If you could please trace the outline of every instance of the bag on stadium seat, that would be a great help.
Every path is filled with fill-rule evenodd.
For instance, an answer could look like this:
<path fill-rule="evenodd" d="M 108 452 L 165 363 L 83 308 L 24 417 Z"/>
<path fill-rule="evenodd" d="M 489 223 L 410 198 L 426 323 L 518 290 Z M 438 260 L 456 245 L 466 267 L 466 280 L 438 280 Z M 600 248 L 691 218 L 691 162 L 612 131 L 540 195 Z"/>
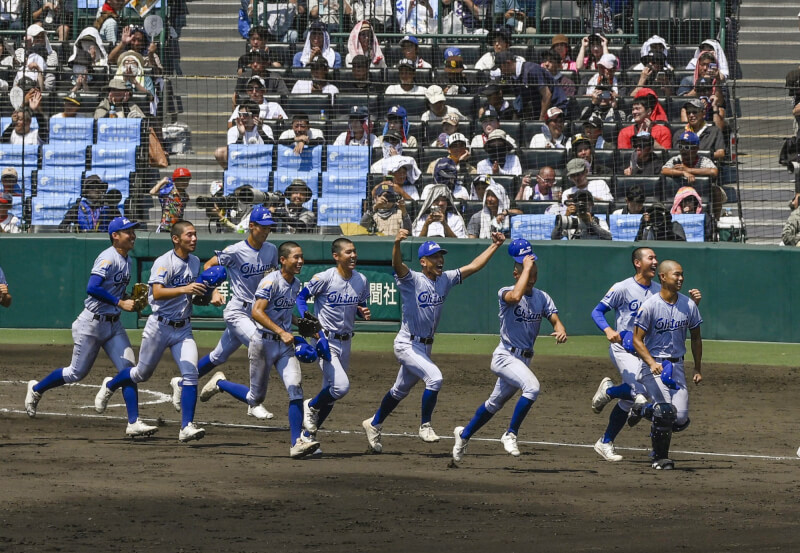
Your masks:
<path fill-rule="evenodd" d="M 169 164 L 169 162 L 165 151 L 154 129 L 151 127 L 149 131 L 149 155 L 150 167 L 155 168 L 166 168 Z"/>

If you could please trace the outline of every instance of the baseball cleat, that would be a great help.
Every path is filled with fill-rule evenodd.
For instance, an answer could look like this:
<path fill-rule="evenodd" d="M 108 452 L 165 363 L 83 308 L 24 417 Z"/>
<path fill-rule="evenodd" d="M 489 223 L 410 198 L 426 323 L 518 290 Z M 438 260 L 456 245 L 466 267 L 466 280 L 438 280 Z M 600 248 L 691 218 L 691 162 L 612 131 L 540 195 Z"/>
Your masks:
<path fill-rule="evenodd" d="M 603 409 L 611 400 L 607 393 L 608 389 L 613 386 L 613 382 L 611 378 L 605 377 L 601 382 L 596 392 L 593 397 L 591 405 L 594 413 L 600 413 Z"/>
<path fill-rule="evenodd" d="M 452 453 L 453 459 L 454 461 L 459 462 L 462 460 L 463 456 L 467 449 L 468 439 L 464 439 L 461 437 L 461 433 L 465 428 L 461 426 L 459 426 L 454 428 L 454 438 L 455 442 Z"/>
<path fill-rule="evenodd" d="M 30 380 L 27 385 L 27 389 L 25 401 L 25 408 L 28 416 L 32 418 L 36 415 L 38 403 L 42 396 L 40 393 L 35 392 L 33 388 L 39 382 L 36 380 Z"/>
<path fill-rule="evenodd" d="M 172 403 L 176 411 L 180 412 L 181 410 L 182 381 L 182 377 L 175 377 L 171 379 L 170 383 L 172 390 Z"/>
<path fill-rule="evenodd" d="M 439 441 L 440 439 L 433 429 L 430 422 L 420 425 L 418 434 L 420 438 L 425 442 L 430 443 L 434 443 Z"/>
<path fill-rule="evenodd" d="M 310 406 L 310 400 L 305 400 L 303 403 L 303 428 L 310 433 L 313 433 L 317 431 L 317 427 L 319 414 L 319 409 Z"/>
<path fill-rule="evenodd" d="M 254 406 L 248 406 L 247 415 L 254 417 L 260 420 L 271 419 L 275 416 L 265 408 L 261 404 Z"/>
<path fill-rule="evenodd" d="M 372 426 L 372 418 L 368 418 L 362 422 L 362 427 L 364 428 L 369 445 L 372 451 L 376 453 L 382 453 L 381 434 L 381 426 Z"/>
<path fill-rule="evenodd" d="M 616 462 L 622 460 L 624 457 L 616 453 L 615 448 L 613 442 L 604 443 L 602 437 L 594 444 L 594 450 L 602 457 L 607 461 L 612 462 Z"/>
<path fill-rule="evenodd" d="M 128 423 L 126 430 L 126 436 L 133 438 L 134 437 L 148 437 L 158 432 L 158 427 L 145 424 L 138 418 L 134 423 Z"/>
<path fill-rule="evenodd" d="M 670 470 L 674 469 L 674 463 L 671 459 L 665 458 L 655 460 L 652 464 L 652 468 L 659 470 Z"/>
<path fill-rule="evenodd" d="M 800 457 L 800 448 L 798 448 L 797 452 L 797 456 Z"/>
<path fill-rule="evenodd" d="M 108 383 L 113 379 L 110 377 L 103 378 L 103 380 L 95 398 L 95 409 L 97 413 L 103 413 L 106 409 L 109 401 L 115 392 L 108 388 Z"/>
<path fill-rule="evenodd" d="M 301 435 L 290 449 L 290 458 L 302 458 L 312 454 L 319 448 L 320 444 L 316 441 L 309 437 L 306 437 L 301 434 Z"/>
<path fill-rule="evenodd" d="M 640 422 L 642 416 L 641 412 L 648 402 L 647 398 L 642 394 L 636 394 L 633 405 L 630 411 L 627 419 L 627 423 L 629 427 L 633 427 Z"/>
<path fill-rule="evenodd" d="M 196 426 L 194 422 L 190 422 L 185 427 L 180 430 L 179 435 L 179 442 L 184 443 L 195 440 L 201 440 L 205 435 L 205 430 Z"/>
<path fill-rule="evenodd" d="M 501 436 L 500 440 L 503 445 L 506 452 L 513 456 L 517 457 L 521 455 L 520 451 L 517 444 L 517 437 L 515 433 L 510 432 L 506 432 Z"/>
<path fill-rule="evenodd" d="M 199 396 L 200 402 L 205 402 L 221 391 L 218 386 L 219 380 L 226 380 L 225 374 L 221 371 L 217 371 L 203 387 Z"/>

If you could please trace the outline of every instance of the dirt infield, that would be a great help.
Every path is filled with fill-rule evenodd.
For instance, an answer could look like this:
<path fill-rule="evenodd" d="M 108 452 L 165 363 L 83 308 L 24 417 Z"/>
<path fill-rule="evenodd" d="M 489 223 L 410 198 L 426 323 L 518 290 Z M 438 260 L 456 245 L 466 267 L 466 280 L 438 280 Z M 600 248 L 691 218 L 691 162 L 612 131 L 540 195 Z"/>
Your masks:
<path fill-rule="evenodd" d="M 0 455 L 2 459 L 2 523 L 0 551 L 343 551 L 489 552 L 666 551 L 797 551 L 800 460 L 793 457 L 800 440 L 796 419 L 797 373 L 789 369 L 706 366 L 704 384 L 691 389 L 692 426 L 673 440 L 675 472 L 655 472 L 647 461 L 647 424 L 623 431 L 616 443 L 625 460 L 608 464 L 590 448 L 604 430 L 608 412 L 593 416 L 589 401 L 602 375 L 615 376 L 608 360 L 537 357 L 533 365 L 543 391 L 520 432 L 522 457 L 508 457 L 498 441 L 514 407 L 509 405 L 474 438 L 460 466 L 451 467 L 452 427 L 465 423 L 494 386 L 487 356 L 434 356 L 446 376 L 433 424 L 443 440 L 429 445 L 412 436 L 418 426 L 420 386 L 384 424 L 384 454 L 370 455 L 359 423 L 373 412 L 397 372 L 392 354 L 353 354 L 351 393 L 338 405 L 320 433 L 323 455 L 299 461 L 289 459 L 285 389 L 273 374 L 266 404 L 277 416 L 264 424 L 246 416 L 246 407 L 223 393 L 197 408 L 197 419 L 206 423 L 206 439 L 186 446 L 177 442 L 179 416 L 165 399 L 176 365 L 166 358 L 151 381 L 140 386 L 140 400 L 142 417 L 163 420 L 160 432 L 151 439 L 125 440 L 121 394 L 115 395 L 106 416 L 97 417 L 91 407 L 98 383 L 113 370 L 103 354 L 84 384 L 49 391 L 39 404 L 40 415 L 30 420 L 24 413 L 25 382 L 69 361 L 69 347 L 0 347 Z M 231 381 L 245 381 L 246 357 L 243 349 L 224 367 Z M 317 392 L 320 374 L 315 365 L 303 366 L 306 396 Z"/>

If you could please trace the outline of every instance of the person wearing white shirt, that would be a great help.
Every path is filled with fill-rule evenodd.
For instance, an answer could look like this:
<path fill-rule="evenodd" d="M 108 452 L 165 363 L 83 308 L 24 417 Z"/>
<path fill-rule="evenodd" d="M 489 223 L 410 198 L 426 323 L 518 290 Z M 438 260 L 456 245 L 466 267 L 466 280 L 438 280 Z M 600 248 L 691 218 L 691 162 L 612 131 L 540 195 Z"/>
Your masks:
<path fill-rule="evenodd" d="M 12 124 L 5 129 L 0 137 L 0 143 L 5 143 L 15 145 L 39 145 L 43 143 L 39 136 L 38 129 L 31 129 L 32 115 L 31 111 L 26 108 L 19 108 L 12 115 Z"/>
<path fill-rule="evenodd" d="M 318 56 L 309 63 L 311 76 L 310 80 L 305 79 L 296 81 L 291 91 L 291 94 L 329 94 L 333 98 L 339 91 L 336 86 L 328 82 L 328 72 L 329 68 L 328 63 L 322 56 Z"/>
<path fill-rule="evenodd" d="M 484 148 L 488 154 L 488 158 L 480 161 L 477 166 L 477 170 L 478 174 L 500 175 L 522 175 L 522 170 L 520 160 L 514 152 L 515 145 L 504 131 L 500 129 L 495 129 L 489 134 L 485 143 Z"/>
<path fill-rule="evenodd" d="M 311 128 L 309 124 L 309 116 L 305 113 L 295 113 L 292 118 L 292 128 L 286 130 L 277 138 L 279 143 L 294 145 L 294 152 L 301 156 L 305 147 L 314 147 L 325 143 L 324 133 L 320 130 L 315 128 Z"/>
<path fill-rule="evenodd" d="M 545 116 L 545 125 L 542 125 L 542 132 L 533 136 L 529 145 L 530 148 L 549 148 L 570 150 L 571 144 L 564 132 L 564 115 L 562 110 L 557 107 L 550 107 Z"/>
<path fill-rule="evenodd" d="M 13 200 L 11 194 L 0 193 L 0 233 L 9 233 L 13 234 L 21 232 L 20 222 L 19 218 L 12 214 L 9 214 L 9 210 L 12 206 Z"/>
<path fill-rule="evenodd" d="M 345 145 L 354 146 L 369 146 L 373 148 L 380 147 L 380 142 L 378 138 L 370 132 L 369 117 L 368 109 L 364 106 L 353 106 L 348 117 L 348 130 L 339 134 L 332 145 L 337 146 Z"/>
<path fill-rule="evenodd" d="M 398 73 L 400 84 L 389 85 L 384 93 L 387 95 L 424 95 L 428 91 L 426 87 L 415 85 L 414 80 L 416 73 L 416 65 L 413 61 L 406 59 L 401 59 L 398 65 Z"/>
<path fill-rule="evenodd" d="M 593 76 L 587 83 L 585 95 L 590 96 L 594 93 L 595 87 L 602 84 L 611 87 L 610 89 L 615 95 L 619 94 L 617 79 L 615 73 L 617 68 L 618 60 L 614 54 L 604 54 L 597 63 L 598 73 Z"/>
<path fill-rule="evenodd" d="M 450 194 L 446 187 L 437 185 L 423 204 L 420 215 L 415 222 L 413 228 L 413 235 L 419 237 L 434 237 L 467 238 L 466 229 L 462 218 L 453 207 Z"/>
<path fill-rule="evenodd" d="M 253 102 L 248 100 L 239 105 L 236 112 L 238 116 L 234 126 L 228 129 L 227 134 L 227 145 L 236 144 L 241 144 L 252 145 L 270 143 L 273 141 L 273 133 L 270 127 L 262 122 L 260 118 L 255 114 L 259 113 L 259 107 Z M 227 169 L 228 157 L 228 146 L 218 148 L 215 152 L 215 158 L 222 168 Z"/>
<path fill-rule="evenodd" d="M 596 201 L 613 201 L 613 197 L 606 182 L 600 179 L 588 180 L 588 165 L 585 160 L 578 158 L 573 158 L 567 163 L 566 172 L 568 178 L 572 185 L 571 187 L 563 191 L 562 198 L 565 199 L 581 190 L 588 190 Z"/>

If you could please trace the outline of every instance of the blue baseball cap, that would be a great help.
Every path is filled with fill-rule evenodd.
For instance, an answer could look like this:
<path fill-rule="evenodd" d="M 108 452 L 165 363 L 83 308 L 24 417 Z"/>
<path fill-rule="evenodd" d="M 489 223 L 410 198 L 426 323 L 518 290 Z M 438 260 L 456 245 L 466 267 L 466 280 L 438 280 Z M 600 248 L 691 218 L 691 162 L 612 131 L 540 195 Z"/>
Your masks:
<path fill-rule="evenodd" d="M 131 221 L 123 216 L 114 218 L 109 224 L 108 229 L 109 236 L 110 235 L 115 232 L 136 228 L 140 227 L 140 223 Z"/>
<path fill-rule="evenodd" d="M 399 117 L 405 119 L 407 116 L 407 112 L 405 108 L 399 105 L 395 105 L 390 108 L 387 113 L 387 116 L 394 116 Z"/>
<path fill-rule="evenodd" d="M 621 345 L 627 352 L 632 353 L 636 353 L 635 349 L 633 345 L 633 333 L 630 331 L 620 331 L 619 334 L 621 338 Z"/>
<path fill-rule="evenodd" d="M 411 35 L 405 35 L 399 42 L 400 46 L 404 42 L 410 42 L 414 44 L 414 45 L 418 45 L 419 43 L 418 39 L 415 36 Z"/>
<path fill-rule="evenodd" d="M 449 47 L 444 50 L 444 60 L 446 61 L 448 58 L 453 57 L 460 56 L 462 55 L 462 51 L 457 47 Z"/>
<path fill-rule="evenodd" d="M 426 241 L 419 247 L 418 252 L 418 258 L 420 258 L 432 255 L 438 252 L 442 252 L 444 254 L 448 254 L 447 250 L 443 249 L 439 244 L 433 241 Z"/>
<path fill-rule="evenodd" d="M 266 207 L 262 205 L 256 205 L 251 212 L 249 221 L 263 226 L 272 225 L 274 224 L 270 210 Z"/>
<path fill-rule="evenodd" d="M 539 258 L 533 253 L 531 244 L 526 239 L 515 239 L 508 245 L 508 254 L 518 263 L 522 263 L 525 257 L 529 256 L 533 256 L 535 262 Z"/>
<path fill-rule="evenodd" d="M 662 368 L 662 372 L 660 376 L 663 383 L 670 389 L 676 390 L 680 389 L 680 385 L 673 379 L 673 370 L 674 368 L 672 362 L 665 360 L 661 362 Z"/>
<path fill-rule="evenodd" d="M 699 138 L 694 132 L 688 131 L 684 131 L 680 137 L 679 142 L 692 145 L 699 145 Z"/>

